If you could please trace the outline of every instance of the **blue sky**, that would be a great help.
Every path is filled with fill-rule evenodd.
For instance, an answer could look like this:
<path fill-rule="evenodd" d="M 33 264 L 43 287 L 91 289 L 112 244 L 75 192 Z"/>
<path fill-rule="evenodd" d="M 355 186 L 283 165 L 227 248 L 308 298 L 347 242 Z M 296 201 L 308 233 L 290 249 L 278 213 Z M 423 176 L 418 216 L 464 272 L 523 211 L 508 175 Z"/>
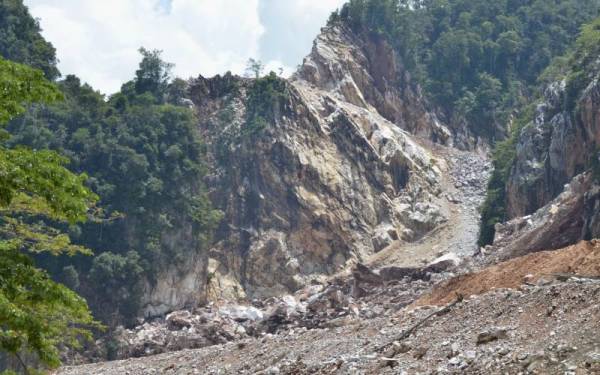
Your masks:
<path fill-rule="evenodd" d="M 261 59 L 269 69 L 277 70 L 281 66 L 287 74 L 291 73 L 309 51 L 313 40 L 331 12 L 342 5 L 346 0 L 88 0 L 24 0 L 34 17 L 39 18 L 45 38 L 56 46 L 60 71 L 64 74 L 76 74 L 100 91 L 108 94 L 118 91 L 121 84 L 133 77 L 139 58 L 137 49 L 141 46 L 151 49 L 161 49 L 165 60 L 176 64 L 174 71 L 176 75 L 185 78 L 200 74 L 210 76 L 230 70 L 239 74 L 244 72 L 246 62 L 250 57 Z"/>

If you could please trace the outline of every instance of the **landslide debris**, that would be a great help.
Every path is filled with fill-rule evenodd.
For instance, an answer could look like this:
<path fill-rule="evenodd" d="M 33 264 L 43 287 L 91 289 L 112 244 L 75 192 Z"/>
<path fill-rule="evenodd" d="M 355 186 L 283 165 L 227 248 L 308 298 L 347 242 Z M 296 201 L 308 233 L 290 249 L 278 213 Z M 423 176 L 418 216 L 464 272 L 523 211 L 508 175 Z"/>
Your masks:
<path fill-rule="evenodd" d="M 458 374 L 591 374 L 600 372 L 600 339 L 597 334 L 600 317 L 600 306 L 597 302 L 600 291 L 600 282 L 594 279 L 570 278 L 566 281 L 551 280 L 545 285 L 522 285 L 517 289 L 495 289 L 481 295 L 468 298 L 454 305 L 444 314 L 434 316 L 404 339 L 398 340 L 406 331 L 437 311 L 439 307 L 400 308 L 389 301 L 392 295 L 400 292 L 398 285 L 413 285 L 400 283 L 371 290 L 370 297 L 362 300 L 361 314 L 348 319 L 336 319 L 333 314 L 328 318 L 330 323 L 310 329 L 290 327 L 272 334 L 266 332 L 260 336 L 194 350 L 186 350 L 141 358 L 64 368 L 59 371 L 60 375 L 174 374 Z"/>

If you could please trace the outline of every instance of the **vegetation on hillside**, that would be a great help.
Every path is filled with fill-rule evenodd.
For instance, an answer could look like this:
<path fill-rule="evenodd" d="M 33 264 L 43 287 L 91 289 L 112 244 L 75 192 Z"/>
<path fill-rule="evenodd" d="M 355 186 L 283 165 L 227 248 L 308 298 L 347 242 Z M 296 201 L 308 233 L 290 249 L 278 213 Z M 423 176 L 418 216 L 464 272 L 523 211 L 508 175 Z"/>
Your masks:
<path fill-rule="evenodd" d="M 247 96 L 247 119 L 246 124 L 242 131 L 245 136 L 258 134 L 268 123 L 272 123 L 275 119 L 277 114 L 280 110 L 287 93 L 287 89 L 286 82 L 277 76 L 274 72 L 270 72 L 270 74 L 264 77 L 255 79 L 249 89 Z"/>
<path fill-rule="evenodd" d="M 506 221 L 507 217 L 507 206 L 506 186 L 516 155 L 516 145 L 520 133 L 523 128 L 533 120 L 535 106 L 532 104 L 523 111 L 516 120 L 509 136 L 504 140 L 497 143 L 492 154 L 492 161 L 494 170 L 488 183 L 486 199 L 482 207 L 481 224 L 479 239 L 479 245 L 484 246 L 493 242 L 495 234 L 495 224 Z"/>
<path fill-rule="evenodd" d="M 492 140 L 504 138 L 506 125 L 514 112 L 527 104 L 535 92 L 537 78 L 555 57 L 562 55 L 575 39 L 581 24 L 596 17 L 600 8 L 600 1 L 594 0 L 476 0 L 351 0 L 330 17 L 330 23 L 343 22 L 357 32 L 386 38 L 396 49 L 409 69 L 425 89 L 430 99 L 454 122 L 467 121 L 474 133 Z"/>
<path fill-rule="evenodd" d="M 226 166 L 231 162 L 230 157 L 232 149 L 247 142 L 252 142 L 256 140 L 267 126 L 275 121 L 277 114 L 281 112 L 285 100 L 288 95 L 288 90 L 286 81 L 277 76 L 275 72 L 270 72 L 267 76 L 255 78 L 248 86 L 246 98 L 246 117 L 244 123 L 239 126 L 231 125 L 234 119 L 232 107 L 227 107 L 221 112 L 219 120 L 223 124 L 223 129 L 220 134 L 214 145 L 215 153 L 220 164 Z M 256 65 L 261 63 L 252 60 Z M 257 70 L 255 74 L 261 74 Z"/>
<path fill-rule="evenodd" d="M 57 61 L 55 53 L 55 48 L 40 35 L 41 30 L 38 21 L 32 17 L 22 0 L 0 0 L 0 55 L 6 59 L 24 64 L 43 71 L 46 78 L 50 80 L 56 79 L 60 74 L 56 66 Z"/>
<path fill-rule="evenodd" d="M 54 256 L 62 254 L 74 255 L 78 253 L 90 254 L 86 248 L 71 244 L 69 237 L 60 231 L 61 223 L 73 224 L 85 222 L 98 197 L 84 185 L 88 176 L 74 174 L 66 169 L 67 159 L 52 151 L 31 149 L 20 146 L 10 149 L 4 146 L 8 136 L 5 131 L 2 135 L 3 142 L 0 146 L 0 350 L 18 358 L 27 373 L 27 367 L 21 359 L 21 354 L 33 355 L 35 360 L 48 367 L 59 366 L 59 346 L 77 346 L 80 340 L 92 337 L 89 329 L 99 326 L 93 319 L 85 301 L 75 293 L 64 286 L 51 280 L 48 274 L 34 265 L 31 254 L 44 252 Z M 58 89 L 45 79 L 41 71 L 0 58 L 0 83 L 2 87 L 0 105 L 0 120 L 2 124 L 23 112 L 26 104 L 50 102 L 62 98 Z"/>
<path fill-rule="evenodd" d="M 57 150 L 71 159 L 70 168 L 75 171 L 86 171 L 90 176 L 89 186 L 102 197 L 100 204 L 114 219 L 107 223 L 72 226 L 68 229 L 79 242 L 93 249 L 99 255 L 94 259 L 76 258 L 73 264 L 84 293 L 94 308 L 105 321 L 110 321 L 112 316 L 132 318 L 138 314 L 143 276 L 150 279 L 166 264 L 182 264 L 191 251 L 198 251 L 208 240 L 220 217 L 219 213 L 212 209 L 201 179 L 206 172 L 203 163 L 204 146 L 196 133 L 193 111 L 179 104 L 182 100 L 179 80 L 171 81 L 169 71 L 171 65 L 162 61 L 159 52 L 141 49 L 142 59 L 134 79 L 124 84 L 122 90 L 105 101 L 103 96 L 74 76 L 68 76 L 58 84 L 66 100 L 54 105 L 34 106 L 27 114 L 12 122 L 9 129 L 13 136 L 10 144 L 25 144 L 37 149 L 48 148 Z M 178 248 L 165 245 L 163 236 L 170 230 L 181 226 L 191 222 L 198 245 L 190 243 L 190 248 Z M 65 260 L 40 259 L 55 274 L 60 274 L 71 264 Z"/>
<path fill-rule="evenodd" d="M 538 96 L 547 84 L 564 80 L 566 84 L 565 95 L 562 106 L 559 110 L 567 112 L 574 122 L 579 121 L 577 114 L 579 110 L 577 105 L 585 89 L 600 71 L 598 56 L 600 56 L 600 17 L 582 27 L 578 37 L 572 47 L 563 56 L 557 57 L 538 79 Z M 487 199 L 482 209 L 482 223 L 479 244 L 483 246 L 492 242 L 495 234 L 494 225 L 508 219 L 506 211 L 506 186 L 509 176 L 510 170 L 513 165 L 516 154 L 516 144 L 520 131 L 532 121 L 534 116 L 534 108 L 531 104 L 527 110 L 522 112 L 515 125 L 509 138 L 497 144 L 493 154 L 493 161 L 495 170 L 489 183 Z M 595 176 L 600 176 L 600 169 L 599 152 L 589 156 L 589 165 Z"/>
<path fill-rule="evenodd" d="M 48 223 L 61 219 L 57 227 L 71 236 L 59 234 L 55 236 L 60 242 L 41 242 L 42 231 L 26 233 L 37 240 L 36 250 L 68 251 L 71 255 L 85 248 L 92 248 L 97 257 L 35 255 L 36 263 L 48 270 L 54 279 L 64 283 L 86 297 L 96 315 L 111 325 L 137 317 L 144 279 L 152 282 L 158 270 L 169 264 L 183 264 L 192 252 L 202 251 L 221 217 L 221 213 L 213 209 L 202 180 L 206 171 L 203 162 L 205 147 L 195 129 L 195 114 L 185 104 L 186 81 L 171 78 L 172 65 L 163 61 L 159 52 L 141 48 L 141 63 L 132 80 L 124 84 L 119 92 L 107 98 L 71 74 L 54 85 L 35 76 L 34 85 L 27 86 L 28 101 L 5 89 L 0 110 L 0 122 L 12 120 L 7 128 L 12 137 L 3 136 L 6 156 L 10 155 L 10 161 L 21 155 L 24 145 L 36 150 L 56 150 L 37 152 L 35 160 L 22 159 L 40 170 L 29 167 L 28 173 L 40 173 L 39 179 L 48 178 L 54 163 L 77 173 L 86 172 L 90 178 L 81 177 L 72 183 L 86 184 L 85 191 L 93 191 L 101 197 L 99 203 L 107 220 L 82 222 L 83 216 L 50 217 L 41 221 L 42 215 L 29 214 L 37 228 L 45 228 Z M 0 54 L 5 58 L 41 69 L 48 79 L 59 77 L 54 47 L 40 35 L 40 27 L 21 0 L 1 0 L 0 5 Z M 191 232 L 193 239 L 186 247 L 170 243 L 164 236 L 183 227 Z M 53 184 L 70 182 L 65 174 L 54 174 L 59 180 L 48 181 L 46 186 L 35 192 L 45 199 L 59 199 L 48 195 L 55 193 Z M 35 72 L 31 70 L 13 70 L 16 65 L 1 71 L 2 83 L 8 87 L 13 74 Z M 44 96 L 48 93 L 65 100 L 51 103 Z M 20 175 L 8 175 L 0 182 L 8 183 L 15 178 L 26 178 Z M 2 211 L 2 221 L 14 225 L 7 213 Z M 72 215 L 83 206 L 58 208 L 72 210 L 66 213 Z M 21 183 L 32 184 L 36 181 L 22 179 Z M 38 201 L 39 208 L 46 208 Z"/>

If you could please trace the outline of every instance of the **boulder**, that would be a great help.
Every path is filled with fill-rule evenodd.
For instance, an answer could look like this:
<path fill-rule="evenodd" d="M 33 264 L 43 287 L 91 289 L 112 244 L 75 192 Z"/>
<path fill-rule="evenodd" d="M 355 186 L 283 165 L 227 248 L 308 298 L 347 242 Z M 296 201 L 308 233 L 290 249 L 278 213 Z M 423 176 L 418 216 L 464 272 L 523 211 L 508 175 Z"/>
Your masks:
<path fill-rule="evenodd" d="M 230 318 L 238 322 L 252 321 L 255 322 L 262 320 L 265 317 L 262 311 L 252 306 L 230 305 L 231 306 L 226 306 L 219 309 L 219 314 L 226 317 Z"/>
<path fill-rule="evenodd" d="M 507 333 L 507 329 L 503 328 L 492 328 L 482 332 L 478 334 L 476 342 L 478 346 L 479 345 L 502 339 L 506 339 L 508 337 Z"/>

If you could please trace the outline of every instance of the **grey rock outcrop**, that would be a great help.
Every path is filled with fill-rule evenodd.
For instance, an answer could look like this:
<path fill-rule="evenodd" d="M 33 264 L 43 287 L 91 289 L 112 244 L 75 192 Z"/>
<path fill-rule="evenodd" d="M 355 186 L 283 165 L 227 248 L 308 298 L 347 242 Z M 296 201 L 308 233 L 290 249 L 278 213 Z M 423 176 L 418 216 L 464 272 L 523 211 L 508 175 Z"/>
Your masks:
<path fill-rule="evenodd" d="M 433 151 L 430 141 L 449 142 L 450 133 L 427 108 L 417 85 L 413 84 L 394 53 L 382 40 L 363 40 L 344 28 L 324 28 L 315 42 L 313 50 L 295 76 L 285 83 L 285 93 L 269 113 L 273 121 L 253 136 L 237 136 L 246 132 L 248 111 L 248 93 L 255 81 L 229 75 L 208 79 L 201 77 L 192 83 L 191 94 L 201 119 L 201 131 L 212 148 L 214 173 L 208 182 L 217 206 L 225 212 L 224 224 L 217 233 L 217 243 L 211 251 L 208 268 L 209 281 L 206 290 L 210 298 L 268 297 L 296 290 L 309 282 L 337 272 L 356 261 L 360 261 L 393 243 L 416 241 L 446 221 L 447 213 L 442 205 L 440 181 L 447 168 L 444 158 Z"/>
<path fill-rule="evenodd" d="M 568 111 L 564 110 L 565 82 L 558 82 L 549 86 L 544 93 L 544 101 L 537 107 L 534 121 L 526 126 L 520 133 L 516 147 L 517 156 L 507 186 L 508 197 L 507 206 L 508 213 L 511 218 L 528 215 L 545 205 L 563 191 L 565 185 L 576 175 L 584 170 L 586 161 L 586 150 L 592 145 L 587 142 L 581 121 L 574 121 Z"/>
<path fill-rule="evenodd" d="M 413 134 L 442 143 L 452 142 L 450 130 L 442 124 L 428 106 L 418 85 L 413 82 L 397 53 L 382 36 L 368 35 L 357 35 L 345 27 L 337 26 L 325 28 L 315 41 L 311 54 L 307 56 L 293 79 L 298 82 L 303 81 L 331 94 L 338 99 L 379 114 L 386 119 Z"/>
<path fill-rule="evenodd" d="M 500 252 L 502 259 L 541 250 L 555 249 L 576 243 L 581 240 L 589 240 L 600 235 L 600 202 L 598 181 L 592 169 L 592 158 L 597 157 L 600 144 L 600 83 L 595 77 L 581 93 L 574 108 L 569 108 L 566 99 L 566 85 L 564 81 L 550 84 L 544 92 L 544 99 L 537 107 L 534 121 L 523 128 L 517 138 L 516 157 L 507 182 L 507 211 L 510 221 L 497 225 L 493 249 Z"/>
<path fill-rule="evenodd" d="M 508 199 L 507 204 L 508 215 L 512 218 L 531 214 L 559 195 L 572 178 L 581 173 L 589 167 L 591 157 L 595 156 L 600 143 L 600 123 L 598 115 L 600 111 L 600 83 L 595 78 L 581 95 L 575 115 L 565 107 L 565 82 L 557 82 L 548 86 L 544 93 L 544 101 L 537 107 L 534 121 L 523 129 L 518 137 L 516 161 L 512 169 L 507 186 Z"/>
<path fill-rule="evenodd" d="M 600 206 L 598 193 L 600 188 L 593 180 L 590 172 L 575 176 L 561 194 L 533 214 L 513 219 L 505 223 L 496 225 L 496 235 L 493 245 L 486 248 L 487 258 L 486 263 L 492 263 L 539 251 L 557 249 L 585 240 L 596 238 L 600 235 L 598 218 Z"/>
<path fill-rule="evenodd" d="M 152 280 L 144 280 L 143 291 L 141 301 L 141 314 L 145 317 L 159 316 L 174 310 L 186 307 L 193 307 L 205 301 L 205 288 L 207 276 L 207 267 L 209 258 L 194 228 L 194 224 L 189 219 L 182 219 L 180 214 L 175 213 L 171 216 L 175 218 L 172 227 L 163 233 L 161 240 L 162 247 L 174 253 L 179 249 L 186 249 L 189 255 L 184 262 L 172 262 L 168 264 L 163 264 L 156 267 L 157 271 Z"/>

